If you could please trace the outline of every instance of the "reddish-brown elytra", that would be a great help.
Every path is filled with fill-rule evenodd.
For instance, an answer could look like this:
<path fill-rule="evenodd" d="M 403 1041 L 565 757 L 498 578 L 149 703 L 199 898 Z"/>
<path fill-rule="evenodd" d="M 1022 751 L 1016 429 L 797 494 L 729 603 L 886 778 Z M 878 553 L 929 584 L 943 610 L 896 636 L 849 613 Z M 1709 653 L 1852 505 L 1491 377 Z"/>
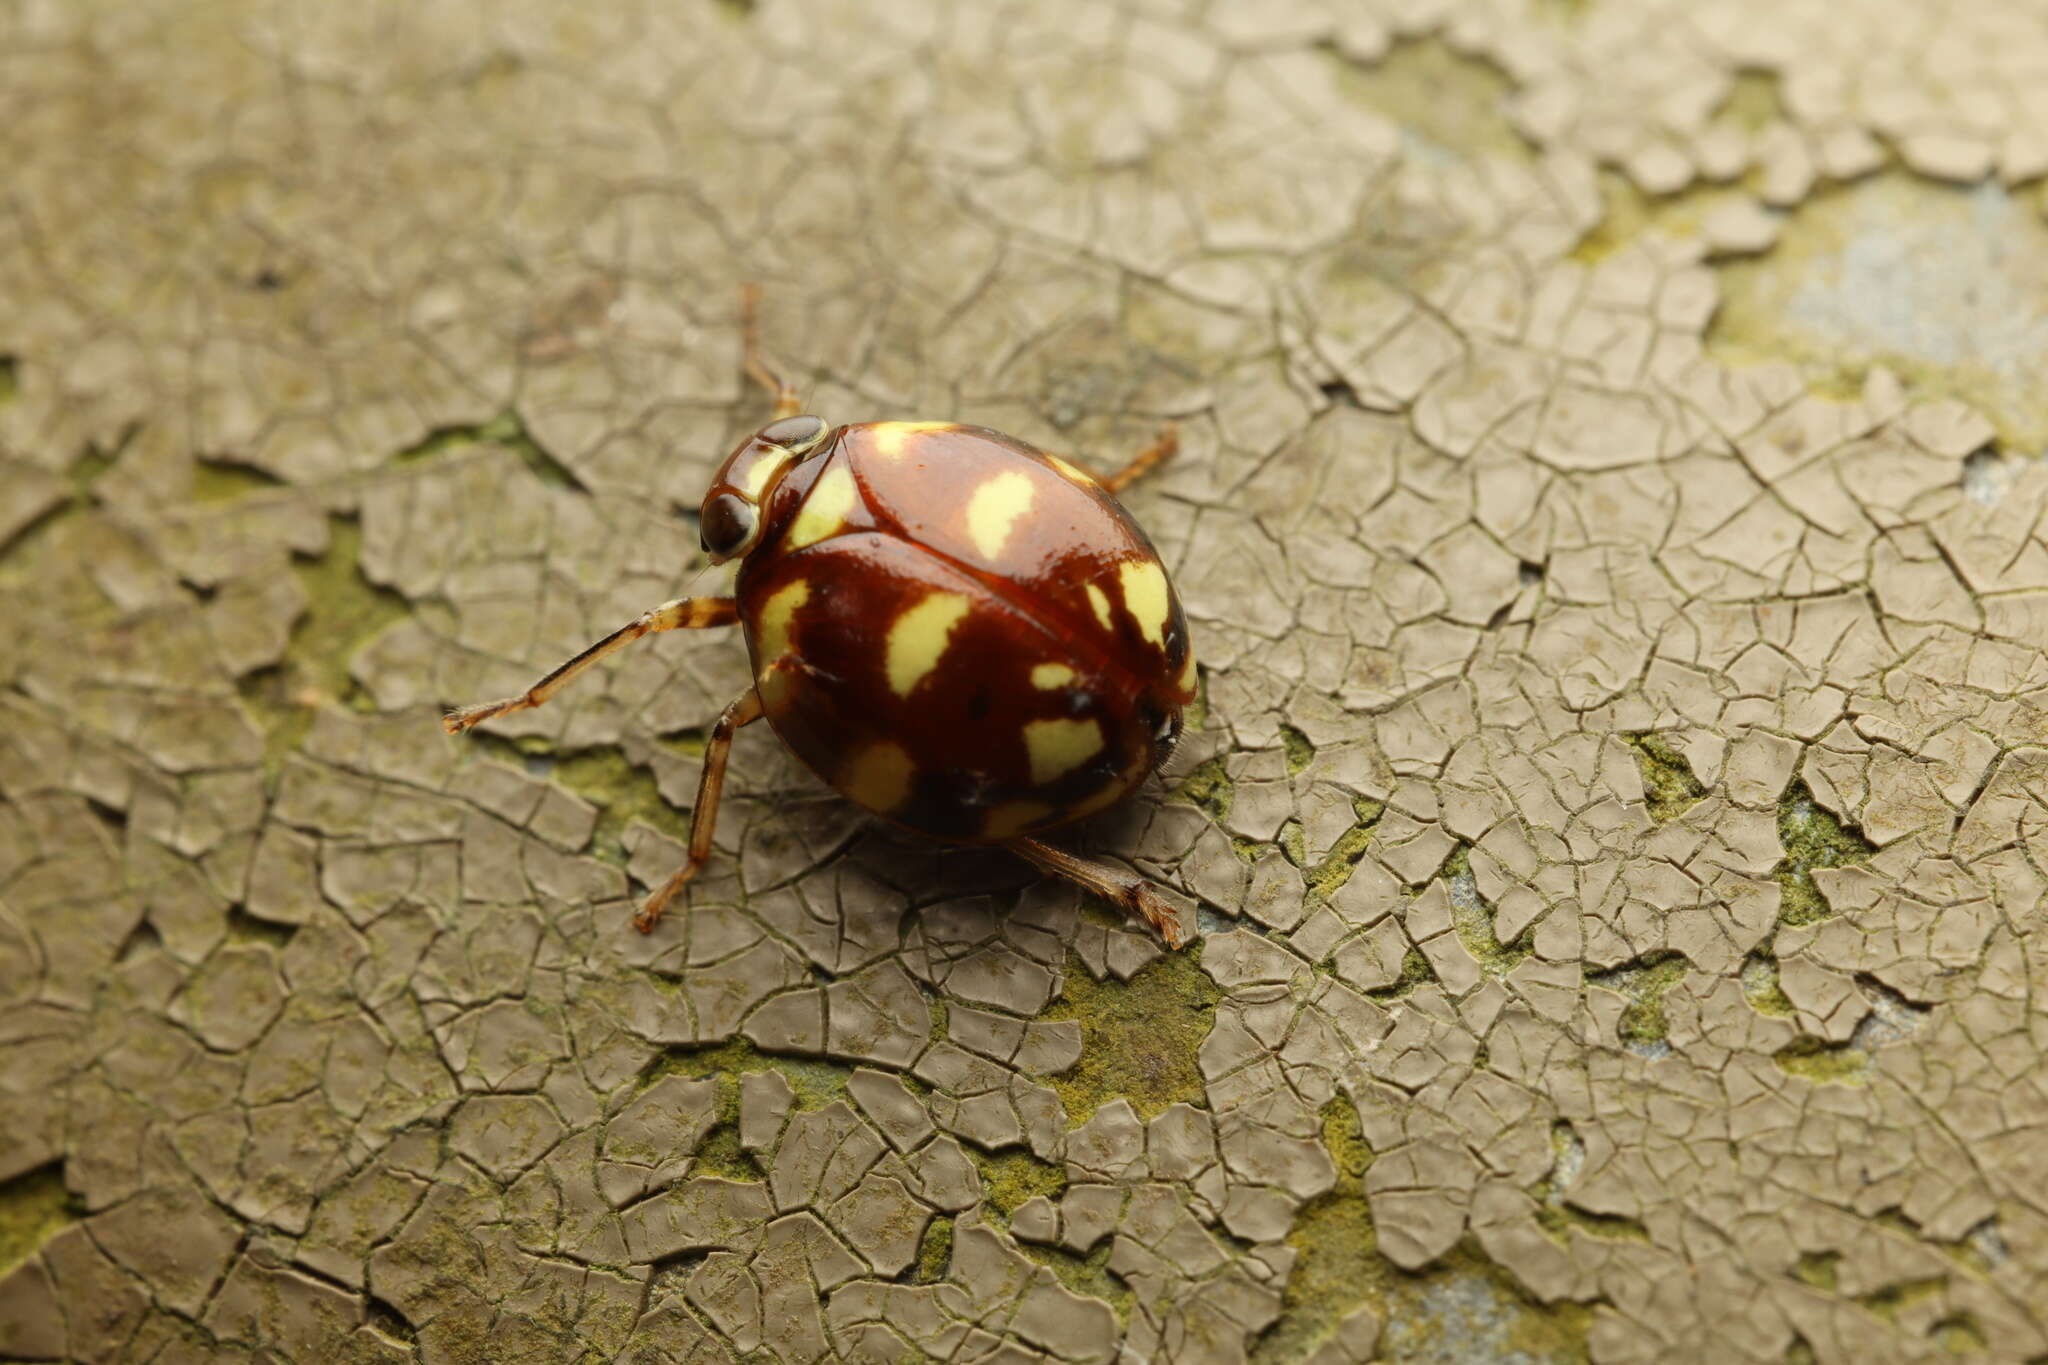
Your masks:
<path fill-rule="evenodd" d="M 520 695 L 451 712 L 448 732 L 543 703 L 574 675 L 622 645 L 653 631 L 741 623 L 755 680 L 719 717 L 707 746 L 686 864 L 644 903 L 634 922 L 644 933 L 708 858 L 732 732 L 763 716 L 804 764 L 851 800 L 890 822 L 945 841 L 997 844 L 1150 922 L 1174 948 L 1186 941 L 1177 916 L 1142 877 L 1044 844 L 1036 836 L 1101 810 L 1129 795 L 1170 752 L 1196 688 L 1196 670 L 1184 614 L 1157 553 L 1112 495 L 1175 451 L 1171 428 L 1115 475 L 1097 480 L 1070 463 L 992 430 L 946 422 L 872 422 L 836 427 L 797 412 L 793 392 L 759 360 L 753 291 L 744 294 L 747 370 L 776 396 L 772 422 L 738 445 L 714 476 L 701 507 L 701 543 L 713 562 L 740 561 L 732 597 L 685 598 L 660 606 L 581 653 Z"/>

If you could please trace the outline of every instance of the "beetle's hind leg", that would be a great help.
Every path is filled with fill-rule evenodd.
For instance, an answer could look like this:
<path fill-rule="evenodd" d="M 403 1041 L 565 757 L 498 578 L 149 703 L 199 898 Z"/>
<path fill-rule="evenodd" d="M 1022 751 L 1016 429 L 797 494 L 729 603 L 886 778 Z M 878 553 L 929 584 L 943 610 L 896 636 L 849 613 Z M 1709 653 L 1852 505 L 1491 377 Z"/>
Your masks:
<path fill-rule="evenodd" d="M 633 920 L 634 927 L 643 933 L 650 933 L 669 903 L 698 872 L 710 856 L 723 781 L 732 738 L 737 729 L 760 718 L 765 712 L 757 690 L 750 688 L 725 708 L 712 730 L 706 748 L 691 825 L 688 854 L 685 864 L 645 901 Z"/>
<path fill-rule="evenodd" d="M 1145 879 L 1102 862 L 1086 859 L 1035 839 L 1019 838 L 1004 845 L 1045 872 L 1061 878 L 1122 908 L 1125 912 L 1152 925 L 1169 949 L 1178 949 L 1188 943 L 1188 935 L 1176 912 Z"/>
<path fill-rule="evenodd" d="M 445 731 L 453 735 L 500 715 L 538 707 L 585 669 L 627 644 L 647 634 L 666 630 L 701 628 L 731 624 L 737 620 L 737 608 L 734 599 L 719 597 L 677 599 L 654 609 L 592 645 L 542 678 L 525 692 L 512 697 L 453 709 L 443 719 Z"/>
<path fill-rule="evenodd" d="M 763 357 L 759 332 L 759 311 L 760 289 L 757 284 L 750 282 L 741 287 L 741 323 L 744 352 L 744 366 L 749 376 L 774 395 L 772 420 L 778 420 L 799 414 L 800 403 L 794 388 L 768 367 Z"/>
<path fill-rule="evenodd" d="M 1114 495 L 1171 458 L 1177 453 L 1179 444 L 1177 427 L 1170 422 L 1163 426 L 1153 441 L 1130 460 L 1123 468 L 1099 481 L 1104 489 Z"/>

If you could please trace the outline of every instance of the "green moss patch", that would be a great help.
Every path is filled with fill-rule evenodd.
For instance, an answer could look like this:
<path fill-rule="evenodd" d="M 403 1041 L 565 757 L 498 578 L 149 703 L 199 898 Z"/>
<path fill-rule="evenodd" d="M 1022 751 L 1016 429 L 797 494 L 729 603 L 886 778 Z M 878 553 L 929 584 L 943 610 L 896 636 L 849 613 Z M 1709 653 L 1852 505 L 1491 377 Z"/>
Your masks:
<path fill-rule="evenodd" d="M 646 823 L 676 841 L 687 843 L 690 820 L 666 801 L 651 770 L 631 762 L 619 746 L 603 746 L 557 757 L 550 772 L 554 779 L 599 808 L 589 847 L 595 857 L 622 867 L 629 861 L 624 834 L 635 821 Z"/>
<path fill-rule="evenodd" d="M 1290 776 L 1297 775 L 1308 768 L 1316 752 L 1315 747 L 1304 732 L 1292 726 L 1282 724 L 1279 728 L 1286 754 L 1287 770 Z"/>
<path fill-rule="evenodd" d="M 542 483 L 555 488 L 583 490 L 584 486 L 577 477 L 536 442 L 515 413 L 508 411 L 484 423 L 451 426 L 438 429 L 416 444 L 401 451 L 392 458 L 393 465 L 403 466 L 425 462 L 452 452 L 482 445 L 494 446 L 512 451 Z"/>
<path fill-rule="evenodd" d="M 1630 1001 L 1621 1018 L 1618 1031 L 1624 1041 L 1642 1047 L 1660 1045 L 1667 1041 L 1668 1025 L 1662 1002 L 1663 995 L 1691 969 L 1683 955 L 1671 952 L 1658 952 L 1647 955 L 1633 963 L 1605 972 L 1586 974 L 1585 983 L 1624 994 Z"/>
<path fill-rule="evenodd" d="M 1367 798 L 1354 798 L 1353 805 L 1356 822 L 1337 839 L 1329 851 L 1306 875 L 1309 897 L 1325 902 L 1350 879 L 1369 846 L 1374 831 L 1384 812 L 1385 803 Z"/>
<path fill-rule="evenodd" d="M 1234 786 L 1226 770 L 1224 758 L 1219 756 L 1199 764 L 1170 791 L 1168 799 L 1194 805 L 1203 810 L 1212 821 L 1220 824 L 1226 820 L 1231 808 Z"/>
<path fill-rule="evenodd" d="M 60 1162 L 32 1169 L 0 1183 L 0 1276 L 34 1255 L 51 1237 L 82 1215 L 82 1207 L 65 1185 Z"/>
<path fill-rule="evenodd" d="M 1064 1166 L 1041 1159 L 1026 1149 L 1013 1149 L 994 1154 L 971 1152 L 972 1158 L 981 1176 L 985 1201 L 1007 1220 L 1016 1210 L 1033 1197 L 1042 1196 L 1056 1202 L 1064 1193 L 1067 1183 Z"/>
<path fill-rule="evenodd" d="M 191 496 L 198 503 L 216 503 L 286 486 L 283 480 L 254 466 L 221 460 L 201 459 L 195 463 L 192 475 Z"/>
<path fill-rule="evenodd" d="M 1447 859 L 1440 874 L 1448 888 L 1454 929 L 1467 952 L 1485 973 L 1498 977 L 1509 975 L 1533 950 L 1534 926 L 1528 926 L 1512 943 L 1502 944 L 1497 937 L 1494 908 L 1480 896 L 1475 879 L 1470 869 L 1470 847 L 1461 844 Z"/>
<path fill-rule="evenodd" d="M 410 605 L 400 593 L 372 584 L 360 569 L 361 526 L 352 516 L 331 518 L 329 545 L 322 554 L 293 564 L 308 603 L 291 630 L 283 662 L 248 674 L 237 683 L 240 695 L 265 737 L 265 772 L 275 775 L 288 755 L 297 749 L 320 706 L 339 703 L 364 712 L 373 708 L 369 696 L 349 674 L 353 656 L 384 631 L 411 613 Z"/>
<path fill-rule="evenodd" d="M 1637 733 L 1622 736 L 1636 751 L 1643 778 L 1649 810 L 1653 820 L 1662 823 L 1676 818 L 1706 795 L 1706 789 L 1698 780 L 1686 759 L 1663 736 L 1653 733 Z"/>
<path fill-rule="evenodd" d="M 954 1218 L 947 1216 L 935 1216 L 928 1223 L 920 1243 L 918 1258 L 910 1273 L 911 1283 L 932 1284 L 944 1280 L 950 1267 L 955 1231 Z"/>
<path fill-rule="evenodd" d="M 1076 960 L 1069 960 L 1061 995 L 1040 1017 L 1049 1020 L 1073 1019 L 1081 1025 L 1083 1044 L 1080 1060 L 1064 1074 L 1049 1078 L 1073 1123 L 1083 1122 L 1103 1104 L 1119 1098 L 1128 1099 L 1141 1117 L 1150 1118 L 1177 1102 L 1205 1106 L 1205 1086 L 1197 1064 L 1198 1051 L 1214 1023 L 1215 1009 L 1223 994 L 1200 966 L 1200 942 L 1183 951 L 1164 955 L 1135 974 L 1128 982 L 1096 981 Z"/>
<path fill-rule="evenodd" d="M 1804 926 L 1835 915 L 1812 878 L 1813 870 L 1866 863 L 1877 850 L 1855 826 L 1845 825 L 1815 800 L 1804 782 L 1794 781 L 1779 806 L 1778 831 L 1785 856 L 1773 872 L 1781 887 L 1780 923 L 1790 926 Z"/>
<path fill-rule="evenodd" d="M 1780 986 L 1778 963 L 1773 955 L 1760 951 L 1749 954 L 1739 974 L 1746 1001 L 1759 1013 L 1770 1017 L 1789 1018 L 1795 1014 L 1795 1008 Z"/>
<path fill-rule="evenodd" d="M 1868 1083 L 1872 1061 L 1870 1054 L 1852 1043 L 1828 1043 L 1807 1035 L 1795 1040 L 1774 1054 L 1774 1062 L 1787 1074 L 1800 1077 L 1816 1084 L 1864 1085 Z"/>

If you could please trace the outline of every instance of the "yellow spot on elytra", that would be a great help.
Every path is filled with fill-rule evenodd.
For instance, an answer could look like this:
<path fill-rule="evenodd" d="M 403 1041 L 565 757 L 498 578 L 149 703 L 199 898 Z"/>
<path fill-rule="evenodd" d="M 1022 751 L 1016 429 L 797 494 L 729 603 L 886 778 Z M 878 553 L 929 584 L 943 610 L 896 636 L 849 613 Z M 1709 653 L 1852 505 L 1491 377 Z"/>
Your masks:
<path fill-rule="evenodd" d="M 1164 570 L 1155 559 L 1126 560 L 1119 568 L 1125 606 L 1148 641 L 1162 647 L 1169 608 L 1168 586 Z"/>
<path fill-rule="evenodd" d="M 1084 486 L 1094 487 L 1095 481 L 1086 472 L 1057 456 L 1047 454 L 1046 459 L 1059 471 L 1070 479 Z"/>
<path fill-rule="evenodd" d="M 1102 729 L 1096 720 L 1049 719 L 1029 722 L 1022 728 L 1034 785 L 1048 784 L 1087 761 L 1104 748 Z"/>
<path fill-rule="evenodd" d="M 1190 696 L 1196 695 L 1198 687 L 1198 678 L 1196 660 L 1190 647 L 1187 658 L 1179 676 L 1178 685 L 1180 691 Z"/>
<path fill-rule="evenodd" d="M 1031 682 L 1036 688 L 1049 690 L 1062 687 L 1072 682 L 1075 676 L 1074 670 L 1065 664 L 1055 663 L 1043 663 L 1033 667 L 1031 674 Z"/>
<path fill-rule="evenodd" d="M 784 542 L 786 547 L 793 550 L 806 547 L 833 534 L 841 528 L 856 502 L 856 490 L 850 470 L 843 464 L 833 464 L 815 483 L 801 506 Z"/>
<path fill-rule="evenodd" d="M 952 430 L 957 425 L 949 422 L 928 421 L 880 422 L 871 429 L 872 450 L 878 455 L 892 459 L 900 455 L 909 439 L 921 433 Z"/>
<path fill-rule="evenodd" d="M 1016 837 L 1026 829 L 1054 813 L 1054 808 L 1046 803 L 1026 800 L 1009 802 L 991 809 L 984 818 L 982 837 L 989 840 L 1003 840 Z"/>
<path fill-rule="evenodd" d="M 769 481 L 781 470 L 789 464 L 792 458 L 787 452 L 775 450 L 761 456 L 755 460 L 738 486 L 749 499 L 758 503 Z"/>
<path fill-rule="evenodd" d="M 756 624 L 756 640 L 759 650 L 758 656 L 765 668 L 788 651 L 790 626 L 795 612 L 809 600 L 810 586 L 806 579 L 796 579 L 776 590 L 761 607 Z"/>
<path fill-rule="evenodd" d="M 1089 583 L 1086 587 L 1086 592 L 1095 616 L 1103 629 L 1109 630 L 1113 628 L 1110 605 L 1106 596 L 1097 584 Z"/>
<path fill-rule="evenodd" d="M 755 689 L 765 710 L 771 713 L 779 712 L 788 698 L 789 688 L 789 670 L 771 665 L 762 669 L 757 679 Z"/>
<path fill-rule="evenodd" d="M 1030 510 L 1034 496 L 1034 485 L 1029 476 L 1014 470 L 997 473 L 979 485 L 970 497 L 966 510 L 967 530 L 976 547 L 985 558 L 993 560 L 999 556 L 1016 522 Z"/>
<path fill-rule="evenodd" d="M 892 741 L 879 741 L 866 746 L 847 771 L 844 790 L 857 803 L 871 810 L 886 813 L 901 805 L 909 793 L 914 767 L 912 759 L 902 746 Z"/>
<path fill-rule="evenodd" d="M 886 640 L 886 668 L 891 690 L 905 698 L 934 669 L 945 650 L 952 630 L 970 607 L 965 594 L 936 591 L 902 612 L 891 626 Z"/>

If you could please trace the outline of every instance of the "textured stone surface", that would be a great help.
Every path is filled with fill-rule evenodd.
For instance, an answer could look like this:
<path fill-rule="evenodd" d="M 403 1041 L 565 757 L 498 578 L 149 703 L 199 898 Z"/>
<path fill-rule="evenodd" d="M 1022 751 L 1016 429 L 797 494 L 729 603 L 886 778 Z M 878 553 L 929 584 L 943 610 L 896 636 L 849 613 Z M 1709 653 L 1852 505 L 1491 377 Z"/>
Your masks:
<path fill-rule="evenodd" d="M 1908 0 L 1220 0 L 1204 5 L 734 3 L 151 3 L 0 11 L 0 920 L 0 1356 L 118 1361 L 1315 1360 L 1830 1361 L 2048 1357 L 2048 662 L 2048 277 L 2048 24 L 2034 4 Z M 984 422 L 1101 469 L 1177 419 L 1184 453 L 1126 497 L 1173 569 L 1197 636 L 1205 704 L 1163 781 L 1075 835 L 1196 905 L 1205 940 L 1177 956 L 998 853 L 921 848 L 868 826 L 755 727 L 738 736 L 714 862 L 652 938 L 628 930 L 630 906 L 678 862 L 705 731 L 745 674 L 731 631 L 641 643 L 538 710 L 447 741 L 438 707 L 502 694 L 653 604 L 708 584 L 689 515 L 711 466 L 765 410 L 738 368 L 737 285 L 763 283 L 767 344 L 820 414 Z"/>

